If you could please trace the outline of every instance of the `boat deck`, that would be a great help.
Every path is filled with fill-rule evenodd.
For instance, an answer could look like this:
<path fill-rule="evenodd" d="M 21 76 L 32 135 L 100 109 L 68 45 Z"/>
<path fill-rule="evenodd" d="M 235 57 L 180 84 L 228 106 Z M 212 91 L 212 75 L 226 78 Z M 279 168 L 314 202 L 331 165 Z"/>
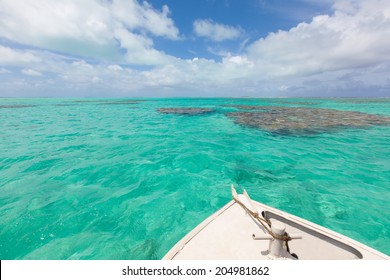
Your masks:
<path fill-rule="evenodd" d="M 200 224 L 175 245 L 164 257 L 164 259 L 211 260 L 225 260 L 234 259 L 249 260 L 268 259 L 269 240 L 253 240 L 252 234 L 265 235 L 264 227 L 249 214 L 243 207 L 233 200 Z M 254 201 L 250 201 L 259 213 L 264 212 L 271 222 L 279 221 L 285 224 L 287 233 L 301 236 L 301 239 L 296 239 L 289 241 L 290 252 L 296 254 L 300 260 L 324 260 L 329 259 L 333 260 L 348 259 L 389 259 L 389 257 L 373 249 L 347 237 L 292 215 Z M 292 258 L 289 254 L 285 258 Z"/>

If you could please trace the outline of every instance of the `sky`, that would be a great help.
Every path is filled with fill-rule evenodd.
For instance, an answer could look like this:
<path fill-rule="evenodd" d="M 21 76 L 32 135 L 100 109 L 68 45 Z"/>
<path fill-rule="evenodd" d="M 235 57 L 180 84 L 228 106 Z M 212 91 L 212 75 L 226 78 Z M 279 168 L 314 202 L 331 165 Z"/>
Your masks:
<path fill-rule="evenodd" d="M 147 0 L 61 0 L 0 0 L 0 97 L 348 97 L 390 97 L 390 0 Z"/>

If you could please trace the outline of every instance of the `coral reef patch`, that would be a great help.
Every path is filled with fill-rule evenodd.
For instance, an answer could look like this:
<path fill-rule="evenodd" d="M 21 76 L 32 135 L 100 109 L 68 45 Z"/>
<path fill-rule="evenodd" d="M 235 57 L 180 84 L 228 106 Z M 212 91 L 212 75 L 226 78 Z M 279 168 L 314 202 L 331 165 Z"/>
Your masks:
<path fill-rule="evenodd" d="M 0 109 L 7 108 L 25 108 L 32 107 L 36 107 L 36 105 L 0 105 Z"/>
<path fill-rule="evenodd" d="M 233 119 L 235 123 L 246 126 L 261 129 L 272 133 L 291 134 L 315 134 L 325 132 L 336 129 L 345 128 L 362 128 L 377 125 L 390 125 L 390 117 L 372 114 L 368 114 L 354 111 L 345 111 L 329 109 L 313 108 L 291 107 L 265 106 L 248 106 L 238 105 L 236 106 L 231 106 L 245 111 L 231 112 L 226 114 L 228 117 Z"/>
<path fill-rule="evenodd" d="M 157 111 L 163 114 L 170 114 L 187 115 L 191 115 L 189 116 L 196 115 L 200 115 L 207 114 L 215 112 L 215 110 L 210 108 L 161 108 L 157 109 Z"/>

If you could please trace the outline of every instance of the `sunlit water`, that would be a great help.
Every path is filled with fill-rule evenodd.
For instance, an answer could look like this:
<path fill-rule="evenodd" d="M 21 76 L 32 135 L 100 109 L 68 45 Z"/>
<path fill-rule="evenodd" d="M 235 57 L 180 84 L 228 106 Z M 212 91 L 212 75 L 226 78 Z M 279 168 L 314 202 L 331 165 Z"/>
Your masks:
<path fill-rule="evenodd" d="M 231 199 L 229 187 L 231 183 L 245 188 L 254 199 L 289 212 L 351 237 L 390 255 L 390 126 L 376 126 L 363 129 L 347 128 L 311 135 L 283 135 L 238 125 L 225 114 L 233 109 L 226 104 L 294 106 L 338 109 L 390 116 L 390 100 L 330 100 L 245 99 L 148 99 L 137 104 L 121 103 L 114 100 L 81 100 L 59 99 L 0 99 L 0 259 L 160 259 L 185 234 Z M 194 116 L 163 114 L 156 109 L 168 107 L 198 107 L 215 109 L 214 113 Z M 293 103 L 302 101 L 313 102 L 305 104 Z"/>

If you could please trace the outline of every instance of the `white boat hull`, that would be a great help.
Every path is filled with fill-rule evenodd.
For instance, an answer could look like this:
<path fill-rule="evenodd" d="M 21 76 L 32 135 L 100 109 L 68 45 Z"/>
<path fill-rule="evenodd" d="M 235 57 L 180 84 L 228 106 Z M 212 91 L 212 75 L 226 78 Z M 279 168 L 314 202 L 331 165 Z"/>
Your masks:
<path fill-rule="evenodd" d="M 255 240 L 252 235 L 268 235 L 263 226 L 239 204 L 234 199 L 200 224 L 181 240 L 165 255 L 163 259 L 212 260 L 239 260 L 274 259 L 270 253 L 270 238 L 262 240 Z M 390 257 L 354 240 L 308 221 L 255 201 L 250 201 L 248 207 L 267 217 L 273 224 L 277 221 L 285 224 L 287 233 L 299 237 L 288 242 L 291 254 L 295 253 L 299 260 L 331 260 L 354 259 L 390 259 Z M 295 259 L 284 249 L 280 259 Z M 249 196 L 237 195 L 240 200 L 247 204 Z"/>

